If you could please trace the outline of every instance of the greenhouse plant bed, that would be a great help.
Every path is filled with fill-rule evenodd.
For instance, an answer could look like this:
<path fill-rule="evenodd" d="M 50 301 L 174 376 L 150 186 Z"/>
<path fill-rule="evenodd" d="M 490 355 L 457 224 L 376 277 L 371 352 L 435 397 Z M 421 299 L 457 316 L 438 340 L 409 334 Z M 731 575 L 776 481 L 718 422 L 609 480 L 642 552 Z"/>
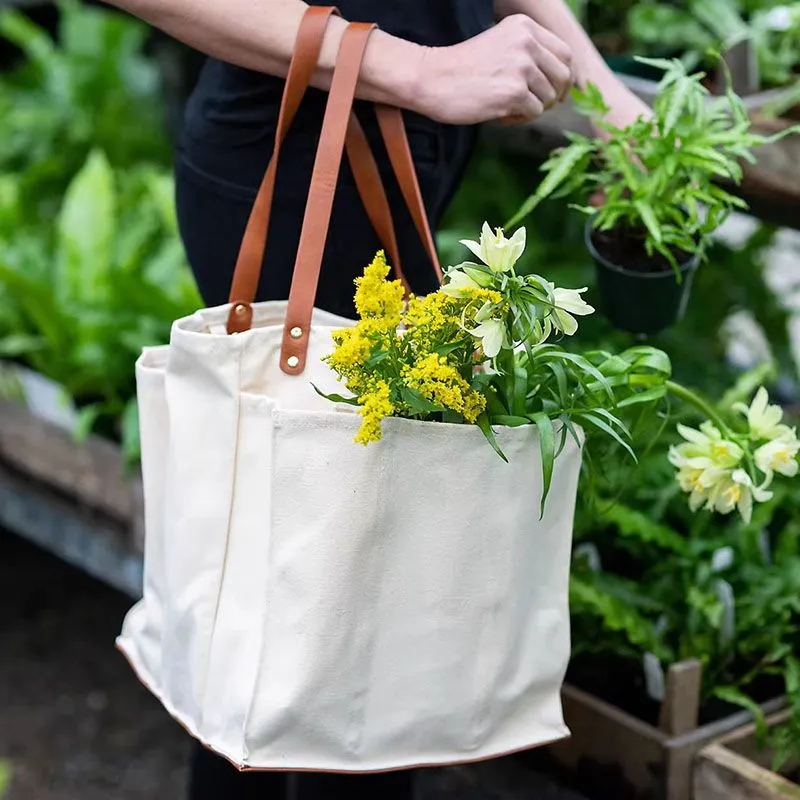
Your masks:
<path fill-rule="evenodd" d="M 521 757 L 534 765 L 544 762 L 555 765 L 564 779 L 579 790 L 590 791 L 593 786 L 602 786 L 606 796 L 615 800 L 692 800 L 693 762 L 700 751 L 720 738 L 749 724 L 751 717 L 747 711 L 736 711 L 706 724 L 699 725 L 701 667 L 695 660 L 672 665 L 667 676 L 665 695 L 657 725 L 644 721 L 636 716 L 568 683 L 563 690 L 564 715 L 572 734 L 571 738 Z M 777 712 L 785 703 L 778 697 L 762 705 L 766 714 Z M 609 682 L 615 680 L 614 675 L 608 675 Z"/>
<path fill-rule="evenodd" d="M 774 205 L 789 205 L 793 207 L 800 203 L 800 134 L 790 134 L 784 138 L 760 148 L 757 155 L 757 164 L 744 164 L 744 188 L 763 197 Z M 765 118 L 756 113 L 752 115 L 754 131 L 768 135 L 780 133 L 794 125 L 798 124 L 797 120 Z"/>
<path fill-rule="evenodd" d="M 143 521 L 141 479 L 137 473 L 126 471 L 120 449 L 115 443 L 90 435 L 85 442 L 77 442 L 72 434 L 58 425 L 37 416 L 16 400 L 0 400 L 0 492 L 3 496 L 0 523 L 8 529 L 34 541 L 99 578 L 130 593 L 136 594 L 140 583 Z"/>
<path fill-rule="evenodd" d="M 769 769 L 772 754 L 758 747 L 755 725 L 749 724 L 732 732 L 702 750 L 695 761 L 693 782 L 694 800 L 730 800 L 735 797 L 747 800 L 800 800 L 800 785 L 784 776 Z M 768 728 L 783 723 L 789 712 L 779 712 L 767 719 Z M 788 764 L 781 772 L 797 775 L 798 764 Z"/>

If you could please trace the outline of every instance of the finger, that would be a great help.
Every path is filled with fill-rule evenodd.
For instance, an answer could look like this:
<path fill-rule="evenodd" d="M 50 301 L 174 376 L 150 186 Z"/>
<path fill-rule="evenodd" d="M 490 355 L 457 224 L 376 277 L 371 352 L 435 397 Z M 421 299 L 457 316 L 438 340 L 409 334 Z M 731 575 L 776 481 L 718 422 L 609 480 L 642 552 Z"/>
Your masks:
<path fill-rule="evenodd" d="M 538 43 L 551 53 L 566 66 L 571 69 L 573 61 L 573 55 L 572 50 L 566 42 L 546 28 L 534 22 L 535 30 L 535 37 Z"/>
<path fill-rule="evenodd" d="M 537 95 L 532 92 L 528 92 L 515 103 L 510 113 L 505 119 L 521 122 L 535 120 L 543 114 L 545 109 L 543 104 Z"/>
<path fill-rule="evenodd" d="M 528 72 L 527 77 L 528 85 L 531 92 L 541 103 L 544 109 L 549 109 L 557 103 L 559 98 L 559 91 L 541 69 L 534 65 L 532 65 Z"/>
<path fill-rule="evenodd" d="M 540 70 L 548 81 L 554 88 L 556 95 L 556 103 L 563 100 L 574 84 L 574 76 L 572 70 L 552 52 L 546 48 L 542 48 L 539 53 L 537 59 L 537 65 Z"/>

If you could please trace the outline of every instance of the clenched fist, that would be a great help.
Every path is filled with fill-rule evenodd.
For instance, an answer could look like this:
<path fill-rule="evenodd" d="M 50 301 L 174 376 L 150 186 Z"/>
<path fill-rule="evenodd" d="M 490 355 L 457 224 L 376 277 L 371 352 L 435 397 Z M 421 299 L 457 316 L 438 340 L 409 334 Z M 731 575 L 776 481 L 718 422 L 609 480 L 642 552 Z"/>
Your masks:
<path fill-rule="evenodd" d="M 471 124 L 498 119 L 532 120 L 564 98 L 573 84 L 572 55 L 570 48 L 558 37 L 524 15 L 512 15 L 505 18 L 492 28 L 467 41 L 450 47 L 424 49 L 419 65 L 417 111 L 440 122 L 452 124 Z"/>

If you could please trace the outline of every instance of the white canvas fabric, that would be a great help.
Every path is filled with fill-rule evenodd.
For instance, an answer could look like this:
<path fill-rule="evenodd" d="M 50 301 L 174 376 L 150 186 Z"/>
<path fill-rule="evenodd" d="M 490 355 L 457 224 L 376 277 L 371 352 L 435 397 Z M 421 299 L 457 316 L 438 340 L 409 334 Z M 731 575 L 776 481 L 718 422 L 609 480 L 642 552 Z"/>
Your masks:
<path fill-rule="evenodd" d="M 334 406 L 311 388 L 336 389 L 336 379 L 320 359 L 334 347 L 329 332 L 350 322 L 315 310 L 306 374 L 288 377 L 277 368 L 286 303 L 255 304 L 255 328 L 236 337 L 209 332 L 226 319 L 228 306 L 204 311 L 174 324 L 170 346 L 146 351 L 137 365 L 146 510 L 145 596 L 127 617 L 118 643 L 143 681 L 194 736 L 243 768 L 368 771 L 477 760 L 566 737 L 559 694 L 569 655 L 568 574 L 580 451 L 570 436 L 557 462 L 544 520 L 538 520 L 542 482 L 536 426 L 497 431 L 510 463 L 501 462 L 475 426 L 387 419 L 382 441 L 365 447 L 352 442 L 361 420 L 348 406 Z"/>
<path fill-rule="evenodd" d="M 234 273 L 230 303 L 174 322 L 169 346 L 144 351 L 137 365 L 145 502 L 145 578 L 143 599 L 129 612 L 117 643 L 142 680 L 195 737 L 242 768 L 360 772 L 477 760 L 565 737 L 559 694 L 569 655 L 568 580 L 572 524 L 581 453 L 571 438 L 558 458 L 545 517 L 539 520 L 542 479 L 536 426 L 497 431 L 510 463 L 502 463 L 475 426 L 386 419 L 383 440 L 365 447 L 353 442 L 361 420 L 350 405 L 335 406 L 315 392 L 343 391 L 321 358 L 334 348 L 331 331 L 353 323 L 313 308 L 332 202 L 345 140 L 357 184 L 389 254 L 397 250 L 390 210 L 368 142 L 350 112 L 363 53 L 373 26 L 353 22 L 345 30 L 335 68 L 288 302 L 253 303 L 260 276 L 277 163 L 274 155 L 256 198 Z M 300 26 L 280 113 L 275 154 L 312 76 L 331 9 L 310 5 Z M 395 174 L 437 275 L 441 275 L 399 110 L 377 107 L 376 113 Z M 398 253 L 392 259 L 402 280 Z"/>

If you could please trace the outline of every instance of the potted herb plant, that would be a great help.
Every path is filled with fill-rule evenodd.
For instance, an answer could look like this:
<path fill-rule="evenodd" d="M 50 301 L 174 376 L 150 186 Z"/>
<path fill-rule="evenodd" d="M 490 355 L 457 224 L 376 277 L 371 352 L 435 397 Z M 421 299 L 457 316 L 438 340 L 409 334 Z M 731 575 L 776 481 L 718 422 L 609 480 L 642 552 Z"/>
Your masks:
<path fill-rule="evenodd" d="M 555 152 L 542 168 L 546 175 L 535 193 L 526 201 L 509 224 L 515 224 L 547 198 L 583 193 L 584 203 L 574 207 L 587 214 L 586 244 L 597 268 L 598 286 L 606 315 L 618 327 L 639 334 L 654 334 L 668 327 L 681 317 L 689 297 L 693 274 L 703 259 L 709 238 L 734 209 L 747 209 L 746 203 L 728 190 L 742 180 L 742 160 L 753 162 L 752 150 L 790 132 L 785 130 L 773 137 L 753 133 L 743 101 L 730 89 L 725 96 L 711 98 L 703 83 L 704 73 L 688 74 L 680 60 L 646 60 L 642 62 L 664 70 L 651 119 L 642 118 L 621 129 L 604 121 L 608 109 L 598 89 L 592 85 L 574 94 L 578 111 L 589 117 L 601 134 L 597 139 L 573 133 L 568 134 L 569 144 Z M 588 204 L 587 199 L 602 190 L 605 199 L 600 209 Z"/>

